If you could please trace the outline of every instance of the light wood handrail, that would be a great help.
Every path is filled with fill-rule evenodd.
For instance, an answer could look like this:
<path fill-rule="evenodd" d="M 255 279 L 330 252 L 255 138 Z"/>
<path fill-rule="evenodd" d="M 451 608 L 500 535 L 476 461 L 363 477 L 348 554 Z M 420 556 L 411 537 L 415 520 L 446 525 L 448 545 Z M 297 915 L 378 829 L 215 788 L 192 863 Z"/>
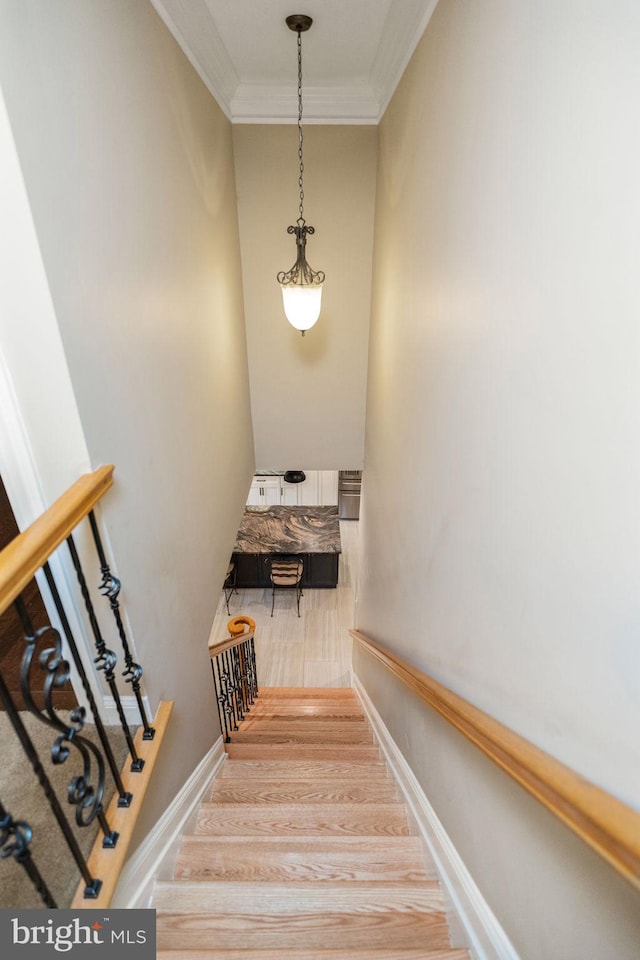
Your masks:
<path fill-rule="evenodd" d="M 597 786 L 409 663 L 356 630 L 350 630 L 351 635 L 368 652 L 384 665 L 423 701 L 433 708 L 534 797 L 561 820 L 635 886 L 640 889 L 640 813 Z"/>
<path fill-rule="evenodd" d="M 255 630 L 255 621 L 251 618 L 247 616 L 238 616 L 231 619 L 228 623 L 227 628 L 231 636 L 227 639 L 219 642 L 215 644 L 209 645 L 209 657 L 213 658 L 229 649 L 240 645 L 254 636 Z"/>
<path fill-rule="evenodd" d="M 30 581 L 57 547 L 63 542 L 78 524 L 91 510 L 113 483 L 114 465 L 105 465 L 90 474 L 83 475 L 35 521 L 23 532 L 18 535 L 0 554 L 0 614 L 4 612 Z"/>

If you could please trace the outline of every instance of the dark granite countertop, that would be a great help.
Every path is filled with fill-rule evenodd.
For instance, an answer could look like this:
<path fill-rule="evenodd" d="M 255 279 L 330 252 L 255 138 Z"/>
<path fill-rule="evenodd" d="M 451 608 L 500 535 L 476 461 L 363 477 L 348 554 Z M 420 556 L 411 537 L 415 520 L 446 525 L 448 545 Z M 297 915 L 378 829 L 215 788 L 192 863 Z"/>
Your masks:
<path fill-rule="evenodd" d="M 238 532 L 234 553 L 341 553 L 339 520 L 336 506 L 253 506 L 247 507 Z"/>

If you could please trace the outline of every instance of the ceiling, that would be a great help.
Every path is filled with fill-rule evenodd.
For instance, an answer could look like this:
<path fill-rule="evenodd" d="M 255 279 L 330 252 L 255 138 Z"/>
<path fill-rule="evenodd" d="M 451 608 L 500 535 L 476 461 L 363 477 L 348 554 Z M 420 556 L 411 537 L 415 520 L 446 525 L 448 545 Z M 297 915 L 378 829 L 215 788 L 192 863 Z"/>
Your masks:
<path fill-rule="evenodd" d="M 297 121 L 297 64 L 296 35 L 284 24 L 287 14 L 306 13 L 315 21 L 309 32 L 302 35 L 304 121 L 322 123 L 378 123 L 435 7 L 438 0 L 305 0 L 299 4 L 297 0 L 150 0 L 229 119 L 237 123 L 281 123 Z"/>

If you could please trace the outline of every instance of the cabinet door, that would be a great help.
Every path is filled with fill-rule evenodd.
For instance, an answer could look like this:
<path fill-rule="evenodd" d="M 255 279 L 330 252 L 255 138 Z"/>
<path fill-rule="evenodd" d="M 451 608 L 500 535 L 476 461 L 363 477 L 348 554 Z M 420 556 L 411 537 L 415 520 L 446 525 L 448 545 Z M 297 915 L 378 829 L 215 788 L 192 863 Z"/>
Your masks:
<path fill-rule="evenodd" d="M 298 505 L 298 488 L 302 484 L 283 482 L 282 487 L 282 498 L 281 502 L 285 505 Z"/>
<path fill-rule="evenodd" d="M 252 482 L 247 500 L 247 505 L 261 505 L 264 501 L 260 498 L 262 497 L 260 484 L 256 481 Z"/>
<path fill-rule="evenodd" d="M 262 485 L 264 492 L 264 503 L 267 505 L 276 505 L 281 503 L 281 477 L 268 477 Z"/>
<path fill-rule="evenodd" d="M 257 505 L 261 506 L 272 505 L 277 505 L 281 503 L 281 477 L 277 476 L 255 476 L 250 489 L 247 505 Z"/>
<path fill-rule="evenodd" d="M 306 506 L 320 505 L 318 485 L 318 479 L 319 471 L 309 470 L 305 470 L 306 478 L 302 483 L 298 484 L 299 489 L 298 498 L 298 504 Z"/>
<path fill-rule="evenodd" d="M 338 471 L 319 471 L 319 480 L 320 494 L 319 501 L 321 505 L 329 505 L 333 506 L 338 504 Z"/>

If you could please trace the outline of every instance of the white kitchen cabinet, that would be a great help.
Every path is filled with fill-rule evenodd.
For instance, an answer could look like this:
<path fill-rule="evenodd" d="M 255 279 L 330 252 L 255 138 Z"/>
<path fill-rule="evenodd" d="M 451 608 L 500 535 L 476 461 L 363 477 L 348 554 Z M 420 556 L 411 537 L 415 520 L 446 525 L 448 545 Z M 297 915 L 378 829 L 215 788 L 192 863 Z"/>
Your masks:
<path fill-rule="evenodd" d="M 298 505 L 299 503 L 298 489 L 300 485 L 299 483 L 291 483 L 283 481 L 282 486 L 281 503 L 284 505 Z"/>
<path fill-rule="evenodd" d="M 298 506 L 338 505 L 338 471 L 329 471 L 305 470 L 306 479 L 299 483 L 286 483 L 281 475 L 256 475 L 251 485 L 246 505 L 264 506 L 279 505 Z"/>
<path fill-rule="evenodd" d="M 282 478 L 279 476 L 255 476 L 250 488 L 247 504 L 263 506 L 281 504 L 281 492 Z"/>
<path fill-rule="evenodd" d="M 306 479 L 302 482 L 296 485 L 298 489 L 298 504 L 306 506 L 316 505 L 319 503 L 318 494 L 317 471 L 309 470 L 305 470 Z"/>
<path fill-rule="evenodd" d="M 299 485 L 298 504 L 311 506 L 324 505 L 338 505 L 338 471 L 323 471 L 305 470 L 306 480 Z"/>
<path fill-rule="evenodd" d="M 338 471 L 319 471 L 319 489 L 320 499 L 319 501 L 321 505 L 338 505 Z"/>

